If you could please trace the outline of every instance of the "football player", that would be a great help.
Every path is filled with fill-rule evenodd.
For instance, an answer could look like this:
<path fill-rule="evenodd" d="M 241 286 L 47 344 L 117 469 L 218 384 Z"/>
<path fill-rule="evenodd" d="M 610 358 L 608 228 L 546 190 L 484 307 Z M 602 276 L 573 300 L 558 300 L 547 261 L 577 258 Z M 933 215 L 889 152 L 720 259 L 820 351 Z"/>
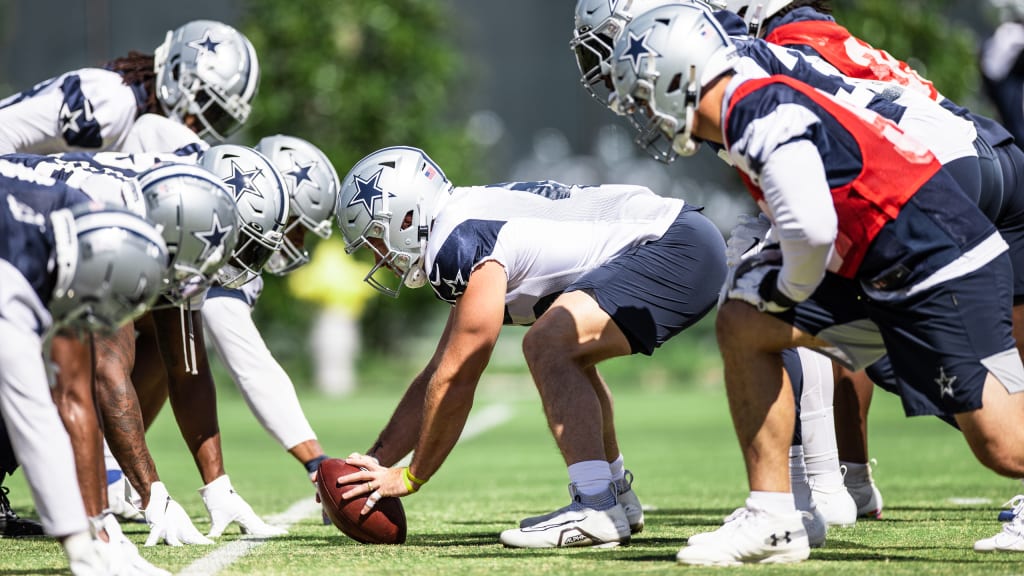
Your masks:
<path fill-rule="evenodd" d="M 0 197 L 0 276 L 0 331 L 5 344 L 0 351 L 0 411 L 18 459 L 22 463 L 46 532 L 62 541 L 73 574 L 170 574 L 147 563 L 116 525 L 98 518 L 91 529 L 76 481 L 70 441 L 50 395 L 44 357 L 45 344 L 57 329 L 110 332 L 141 313 L 153 302 L 162 287 L 170 255 L 165 242 L 153 226 L 140 216 L 90 202 L 79 190 L 37 174 L 24 167 L 0 159 L 0 177 L 4 185 Z"/>
<path fill-rule="evenodd" d="M 351 456 L 348 461 L 368 470 L 338 479 L 339 483 L 362 482 L 345 496 L 370 495 L 364 514 L 383 496 L 404 496 L 415 492 L 438 471 L 463 429 L 477 385 L 503 325 L 529 326 L 523 341 L 524 356 L 542 400 L 549 425 L 569 470 L 571 504 L 550 513 L 522 520 L 520 527 L 503 531 L 499 541 L 510 547 L 542 548 L 621 545 L 643 527 L 643 513 L 615 435 L 612 396 L 596 365 L 605 359 L 639 353 L 649 355 L 671 337 L 700 320 L 714 305 L 725 270 L 723 236 L 698 208 L 679 199 L 661 198 L 646 188 L 628 185 L 570 186 L 551 181 L 504 183 L 487 186 L 453 187 L 436 164 L 418 148 L 394 147 L 376 151 L 357 163 L 342 182 L 338 218 L 348 252 L 371 250 L 376 261 L 365 280 L 385 294 L 397 297 L 404 286 L 419 287 L 429 283 L 438 298 L 452 306 L 447 324 L 429 363 L 414 380 L 368 454 Z M 411 451 L 415 451 L 409 467 L 389 468 Z"/>
<path fill-rule="evenodd" d="M 259 275 L 239 288 L 214 285 L 202 307 L 204 324 L 215 348 L 254 414 L 267 431 L 304 466 L 310 478 L 314 479 L 320 462 L 327 458 L 299 403 L 292 381 L 268 349 L 250 315 L 263 288 L 263 276 Z M 289 191 L 289 211 L 280 246 L 267 261 L 266 270 L 276 275 L 285 275 L 309 262 L 309 253 L 304 247 L 306 233 L 310 232 L 323 239 L 330 238 L 340 182 L 333 165 L 320 149 L 307 141 L 291 136 L 275 135 L 262 138 L 254 148 L 266 156 L 279 170 Z"/>
<path fill-rule="evenodd" d="M 83 68 L 43 81 L 29 89 L 0 101 L 0 153 L 27 152 L 44 154 L 71 151 L 121 150 L 137 118 L 146 113 L 161 115 L 187 127 L 211 143 L 222 141 L 233 133 L 247 120 L 259 82 L 260 71 L 255 51 L 247 38 L 231 26 L 211 20 L 195 20 L 167 33 L 166 38 L 152 56 L 135 52 L 110 62 L 103 68 Z M 162 145 L 151 151 L 162 152 L 173 150 L 178 146 Z"/>
<path fill-rule="evenodd" d="M 193 145 L 197 133 L 210 142 L 222 140 L 234 132 L 247 120 L 258 85 L 260 70 L 255 51 L 247 38 L 232 27 L 216 21 L 195 20 L 167 33 L 165 39 L 152 56 L 133 51 L 101 68 L 83 68 L 46 80 L 27 90 L 0 100 L 0 154 L 15 152 L 46 154 L 70 151 L 90 151 L 165 152 Z M 20 526 L 16 533 L 35 531 L 30 524 L 5 511 L 5 521 Z M 76 345 L 66 337 L 56 339 L 54 355 L 58 359 L 64 356 L 64 348 Z M 124 481 L 110 483 L 111 493 L 124 492 Z M 0 468 L 0 483 L 11 470 Z M 118 512 L 130 514 L 129 508 L 117 507 Z"/>
<path fill-rule="evenodd" d="M 916 394 L 952 413 L 981 463 L 1007 476 L 1024 476 L 1024 436 L 1004 423 L 1017 420 L 1024 408 L 1024 371 L 1011 334 L 1012 272 L 1006 244 L 990 222 L 928 149 L 906 136 L 897 126 L 869 111 L 854 108 L 786 76 L 751 77 L 736 69 L 736 48 L 709 12 L 693 5 L 659 7 L 631 21 L 617 43 L 612 57 L 616 107 L 623 113 L 644 112 L 652 130 L 662 131 L 679 153 L 693 153 L 702 140 L 719 144 L 744 178 L 754 199 L 772 219 L 780 241 L 777 249 L 763 251 L 737 268 L 717 322 L 733 419 L 747 465 L 751 494 L 744 509 L 722 528 L 679 551 L 678 560 L 689 565 L 800 561 L 808 556 L 807 540 L 789 493 L 785 447 L 792 433 L 793 405 L 785 400 L 790 385 L 781 368 L 780 350 L 796 345 L 818 346 L 854 368 L 861 368 L 888 352 L 905 398 Z M 876 327 L 886 338 L 865 338 L 867 326 Z"/>
<path fill-rule="evenodd" d="M 766 40 L 819 57 L 848 76 L 895 84 L 928 96 L 957 114 L 974 122 L 979 136 L 974 143 L 982 160 L 980 196 L 975 197 L 980 208 L 997 226 L 1009 245 L 1011 260 L 1014 266 L 1014 332 L 1019 353 L 1024 354 L 1024 195 L 1017 193 L 1024 174 L 1024 154 L 1004 127 L 986 117 L 975 114 L 944 97 L 933 85 L 907 64 L 853 36 L 830 16 L 830 6 L 828 0 L 772 0 L 756 11 L 744 0 L 729 0 L 728 7 L 735 12 L 744 14 L 753 34 L 763 36 Z M 882 496 L 874 485 L 868 461 L 866 423 L 874 382 L 891 392 L 898 386 L 888 362 L 884 360 L 865 372 L 853 373 L 839 367 L 837 412 L 842 450 L 847 468 L 846 483 L 862 514 L 881 515 Z M 975 543 L 978 552 L 1007 547 L 1014 550 L 1024 548 L 1024 535 L 1011 524 L 1009 533 L 996 540 L 989 538 Z M 914 414 L 936 414 L 948 421 L 951 415 L 932 405 L 917 402 L 913 408 Z"/>

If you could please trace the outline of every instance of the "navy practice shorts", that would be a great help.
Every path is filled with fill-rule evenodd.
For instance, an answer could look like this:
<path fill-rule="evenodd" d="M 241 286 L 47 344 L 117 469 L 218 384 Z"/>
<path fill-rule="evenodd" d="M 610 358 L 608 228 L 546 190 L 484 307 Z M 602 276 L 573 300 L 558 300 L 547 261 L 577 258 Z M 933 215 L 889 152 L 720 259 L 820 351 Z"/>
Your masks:
<path fill-rule="evenodd" d="M 1012 292 L 1009 256 L 1004 253 L 974 271 L 910 295 L 891 293 L 868 294 L 857 281 L 830 276 L 812 297 L 791 310 L 777 315 L 803 331 L 821 337 L 841 351 L 864 350 L 859 331 L 851 338 L 857 345 L 847 346 L 843 323 L 855 325 L 863 321 L 876 326 L 897 377 L 894 391 L 900 395 L 907 415 L 949 415 L 980 408 L 983 385 L 989 371 L 993 372 L 1010 392 L 1024 391 L 1024 374 L 1014 344 L 1010 311 Z M 852 369 L 864 368 L 867 355 L 862 355 Z M 879 354 L 868 363 L 883 356 Z"/>
<path fill-rule="evenodd" d="M 621 330 L 630 343 L 632 353 L 652 354 L 654 350 L 679 332 L 697 322 L 715 306 L 726 272 L 724 238 L 714 224 L 700 213 L 703 208 L 687 205 L 682 208 L 678 217 L 661 238 L 635 247 L 582 276 L 566 288 L 565 292 L 583 290 L 590 294 Z"/>

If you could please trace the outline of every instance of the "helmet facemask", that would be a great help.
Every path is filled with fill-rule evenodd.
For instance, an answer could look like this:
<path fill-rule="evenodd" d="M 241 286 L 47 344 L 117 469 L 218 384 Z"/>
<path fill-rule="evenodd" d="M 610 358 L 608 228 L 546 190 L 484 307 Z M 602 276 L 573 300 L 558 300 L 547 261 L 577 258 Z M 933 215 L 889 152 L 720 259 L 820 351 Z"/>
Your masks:
<path fill-rule="evenodd" d="M 346 250 L 350 254 L 367 245 L 375 255 L 375 264 L 364 279 L 379 292 L 395 298 L 403 287 L 417 288 L 426 284 L 427 276 L 424 267 L 429 232 L 434 217 L 451 193 L 452 186 L 438 166 L 420 149 L 398 146 L 379 150 L 362 159 L 345 177 L 338 201 L 338 223 L 345 238 Z"/>

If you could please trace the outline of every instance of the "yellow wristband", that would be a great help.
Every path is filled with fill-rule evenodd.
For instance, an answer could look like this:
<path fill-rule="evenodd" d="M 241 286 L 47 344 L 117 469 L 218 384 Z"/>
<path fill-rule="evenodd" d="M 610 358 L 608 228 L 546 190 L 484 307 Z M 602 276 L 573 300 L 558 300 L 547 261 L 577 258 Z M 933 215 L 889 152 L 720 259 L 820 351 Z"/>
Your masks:
<path fill-rule="evenodd" d="M 406 487 L 410 492 L 410 493 L 418 491 L 421 486 L 427 481 L 421 480 L 412 475 L 409 467 L 405 467 L 403 473 L 403 479 Z"/>

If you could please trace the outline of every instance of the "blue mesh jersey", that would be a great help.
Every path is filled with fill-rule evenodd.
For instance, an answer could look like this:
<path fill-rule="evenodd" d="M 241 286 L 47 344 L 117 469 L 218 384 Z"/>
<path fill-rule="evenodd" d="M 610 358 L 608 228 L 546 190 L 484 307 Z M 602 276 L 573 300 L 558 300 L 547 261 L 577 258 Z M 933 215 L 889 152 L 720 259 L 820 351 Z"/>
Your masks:
<path fill-rule="evenodd" d="M 632 247 L 661 237 L 677 217 L 684 204 L 683 200 L 660 197 L 645 187 L 628 185 L 572 186 L 551 181 L 507 183 L 474 187 L 458 187 L 441 207 L 431 229 L 424 266 L 434 291 L 440 299 L 452 303 L 462 294 L 472 272 L 486 261 L 496 261 L 504 267 L 508 279 L 505 324 L 530 325 L 564 288 L 582 275 Z"/>
<path fill-rule="evenodd" d="M 0 101 L 0 153 L 27 152 L 43 154 L 72 151 L 118 150 L 143 108 L 146 96 L 141 87 L 126 85 L 120 73 L 98 68 L 84 68 L 49 79 Z"/>
<path fill-rule="evenodd" d="M 752 79 L 736 74 L 726 88 L 724 137 L 731 162 L 741 171 L 755 200 L 762 202 L 771 194 L 781 209 L 822 199 L 801 196 L 805 194 L 831 195 L 824 200 L 838 217 L 838 230 L 829 270 L 847 278 L 862 277 L 861 263 L 869 249 L 892 260 L 912 263 L 915 274 L 926 274 L 944 264 L 963 249 L 977 245 L 994 232 L 994 228 L 941 167 L 931 152 L 917 141 L 907 137 L 898 127 L 869 110 L 853 107 L 785 76 Z M 820 156 L 824 181 L 807 190 L 762 189 L 761 176 L 770 160 L 774 174 L 801 174 L 807 167 L 796 164 L 781 167 L 777 162 L 796 163 L 803 159 L 786 153 L 795 149 Z M 933 223 L 927 226 L 930 235 L 895 227 L 884 246 L 874 242 L 888 222 L 895 221 L 909 200 L 926 190 L 930 205 L 920 208 Z M 935 231 L 957 231 L 933 237 Z M 814 227 L 814 220 L 803 224 Z"/>
<path fill-rule="evenodd" d="M 977 136 L 974 123 L 953 113 L 919 92 L 900 89 L 890 84 L 846 77 L 830 65 L 817 58 L 809 59 L 800 52 L 759 40 L 747 38 L 735 38 L 734 42 L 740 57 L 736 66 L 741 73 L 751 78 L 784 75 L 798 80 L 851 105 L 868 109 L 897 124 L 910 136 L 925 144 L 942 164 L 961 158 L 978 156 L 973 143 Z"/>
<path fill-rule="evenodd" d="M 55 282 L 54 261 L 54 238 L 49 216 L 52 212 L 89 201 L 88 197 L 80 191 L 63 183 L 42 177 L 21 166 L 0 160 L 0 245 L 0 258 L 12 264 L 27 280 L 42 302 L 49 303 Z"/>

